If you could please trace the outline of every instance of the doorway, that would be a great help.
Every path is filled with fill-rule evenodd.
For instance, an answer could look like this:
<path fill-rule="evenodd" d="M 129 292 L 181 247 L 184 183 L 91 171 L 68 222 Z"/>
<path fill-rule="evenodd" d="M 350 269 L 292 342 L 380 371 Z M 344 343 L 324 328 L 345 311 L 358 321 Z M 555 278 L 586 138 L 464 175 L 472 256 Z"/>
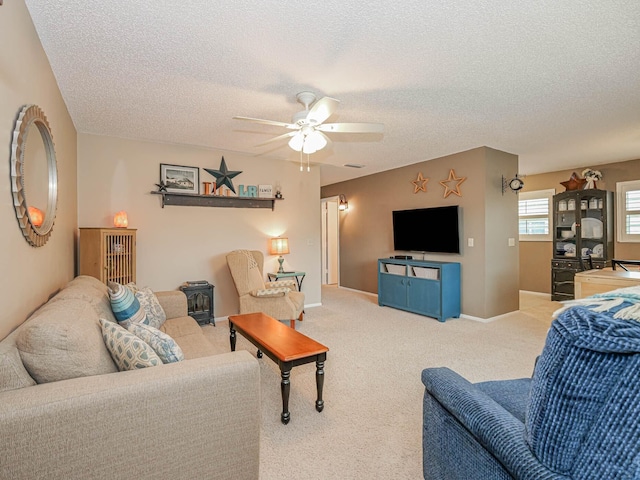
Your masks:
<path fill-rule="evenodd" d="M 338 212 L 339 196 L 321 199 L 322 222 L 321 241 L 321 260 L 322 264 L 321 271 L 322 285 L 339 285 L 339 219 Z"/>

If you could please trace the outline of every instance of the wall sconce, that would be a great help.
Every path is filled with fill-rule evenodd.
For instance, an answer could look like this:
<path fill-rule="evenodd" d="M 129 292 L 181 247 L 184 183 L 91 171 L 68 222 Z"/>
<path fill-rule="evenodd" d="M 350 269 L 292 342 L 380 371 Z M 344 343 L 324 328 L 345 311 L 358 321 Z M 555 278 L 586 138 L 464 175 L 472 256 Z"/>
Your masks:
<path fill-rule="evenodd" d="M 39 209 L 35 207 L 29 205 L 28 210 L 28 214 L 32 224 L 36 227 L 40 227 L 43 223 L 44 219 L 44 213 Z"/>
<path fill-rule="evenodd" d="M 524 184 L 523 179 L 519 178 L 517 172 L 514 178 L 508 180 L 502 175 L 502 192 L 503 196 L 508 187 L 512 191 L 517 194 L 523 188 Z"/>
<path fill-rule="evenodd" d="M 339 197 L 339 204 L 338 209 L 341 211 L 347 211 L 349 207 L 348 208 L 348 203 L 344 194 L 340 194 Z"/>
<path fill-rule="evenodd" d="M 270 244 L 269 253 L 272 255 L 279 255 L 278 261 L 279 265 L 278 273 L 284 273 L 283 265 L 284 259 L 282 255 L 290 253 L 289 249 L 288 238 L 286 237 L 279 237 L 270 239 Z"/>
<path fill-rule="evenodd" d="M 128 227 L 128 222 L 127 213 L 124 211 L 119 211 L 121 212 L 117 212 L 114 216 L 114 226 L 118 228 L 124 228 Z"/>

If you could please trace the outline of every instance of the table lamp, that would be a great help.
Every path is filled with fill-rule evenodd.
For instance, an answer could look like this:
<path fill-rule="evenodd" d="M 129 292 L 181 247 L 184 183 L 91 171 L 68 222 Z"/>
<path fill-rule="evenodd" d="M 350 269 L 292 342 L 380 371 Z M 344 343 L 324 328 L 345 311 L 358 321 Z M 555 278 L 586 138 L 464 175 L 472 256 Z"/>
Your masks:
<path fill-rule="evenodd" d="M 284 259 L 282 255 L 285 254 L 289 254 L 288 237 L 278 237 L 276 238 L 272 238 L 270 242 L 270 255 L 279 255 L 278 261 L 279 263 L 279 268 L 278 273 L 284 273 L 283 265 Z"/>
<path fill-rule="evenodd" d="M 126 211 L 118 211 L 114 216 L 114 226 L 118 228 L 127 228 L 128 226 L 128 219 Z"/>

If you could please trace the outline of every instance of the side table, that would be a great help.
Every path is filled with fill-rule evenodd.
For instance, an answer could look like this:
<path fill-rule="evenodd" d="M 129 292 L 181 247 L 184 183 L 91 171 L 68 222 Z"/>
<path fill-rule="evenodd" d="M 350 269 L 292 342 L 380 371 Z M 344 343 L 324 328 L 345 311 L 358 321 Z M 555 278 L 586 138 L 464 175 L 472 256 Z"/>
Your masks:
<path fill-rule="evenodd" d="M 187 297 L 188 315 L 195 319 L 200 325 L 210 323 L 215 327 L 214 306 L 214 299 L 213 292 L 214 286 L 205 281 L 197 281 L 195 282 L 186 282 L 179 288 Z"/>
<path fill-rule="evenodd" d="M 297 271 L 291 271 L 287 272 L 267 273 L 268 277 L 270 281 L 276 281 L 280 279 L 289 278 L 295 278 L 298 287 L 298 291 L 301 291 L 301 287 L 302 283 L 306 274 L 305 272 Z"/>

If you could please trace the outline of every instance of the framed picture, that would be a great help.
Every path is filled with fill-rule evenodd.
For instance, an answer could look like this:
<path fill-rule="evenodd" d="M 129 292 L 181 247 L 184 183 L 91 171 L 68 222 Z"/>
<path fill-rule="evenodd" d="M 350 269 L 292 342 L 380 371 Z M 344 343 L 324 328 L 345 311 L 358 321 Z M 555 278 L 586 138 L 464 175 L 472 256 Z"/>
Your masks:
<path fill-rule="evenodd" d="M 194 167 L 164 164 L 160 164 L 160 180 L 165 184 L 167 193 L 176 193 L 199 194 L 199 167 Z"/>

